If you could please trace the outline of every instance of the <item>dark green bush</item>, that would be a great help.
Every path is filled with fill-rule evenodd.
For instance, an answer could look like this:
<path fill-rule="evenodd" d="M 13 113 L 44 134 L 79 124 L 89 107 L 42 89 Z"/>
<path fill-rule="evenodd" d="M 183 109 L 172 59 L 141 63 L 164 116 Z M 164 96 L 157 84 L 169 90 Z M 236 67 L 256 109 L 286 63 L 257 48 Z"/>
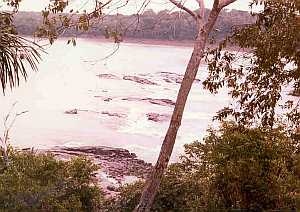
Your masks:
<path fill-rule="evenodd" d="M 210 130 L 208 135 L 202 143 L 196 142 L 185 146 L 185 153 L 180 162 L 170 165 L 164 176 L 153 206 L 152 211 L 205 211 L 236 211 L 235 209 L 254 211 L 283 210 L 300 209 L 300 163 L 299 140 L 297 136 L 292 138 L 279 130 L 281 129 L 265 131 L 258 129 L 250 129 L 230 124 L 224 124 L 219 131 Z M 9 155 L 9 165 L 5 165 L 3 160 L 0 160 L 0 211 L 111 211 L 116 212 L 120 211 L 131 212 L 138 203 L 144 183 L 139 182 L 121 187 L 117 196 L 107 200 L 99 188 L 93 184 L 93 173 L 99 168 L 90 161 L 84 158 L 75 158 L 70 161 L 59 161 L 50 155 L 11 151 Z"/>
<path fill-rule="evenodd" d="M 279 209 L 299 207 L 300 178 L 296 173 L 297 166 L 295 163 L 297 157 L 299 157 L 299 140 L 295 140 L 285 134 L 279 129 L 265 131 L 261 129 L 250 129 L 237 126 L 233 124 L 224 124 L 220 131 L 210 131 L 209 136 L 204 139 L 204 143 L 195 142 L 186 146 L 186 155 L 183 160 L 185 167 L 196 171 L 195 175 L 206 173 L 212 183 L 211 189 L 218 200 L 217 205 L 227 208 L 238 208 L 256 210 L 260 210 Z"/>
<path fill-rule="evenodd" d="M 103 199 L 103 194 L 99 188 L 92 183 L 93 173 L 99 168 L 92 164 L 90 160 L 81 157 L 75 158 L 69 161 L 63 161 L 55 159 L 53 155 L 47 154 L 37 154 L 30 152 L 20 152 L 12 151 L 9 156 L 9 163 L 6 167 L 2 161 L 0 165 L 0 211 L 97 211 Z"/>
<path fill-rule="evenodd" d="M 218 131 L 210 130 L 208 135 L 202 143 L 196 142 L 185 146 L 185 154 L 179 163 L 171 165 L 168 170 L 163 179 L 152 209 L 154 211 L 227 211 L 237 209 L 243 209 L 251 211 L 258 211 L 279 209 L 288 210 L 300 208 L 300 179 L 299 172 L 300 168 L 299 157 L 299 140 L 294 140 L 279 130 L 274 130 L 266 132 L 260 129 L 249 129 L 237 126 L 233 124 L 224 124 L 222 128 Z M 109 203 L 112 211 L 132 211 L 137 204 L 142 191 L 143 183 L 139 182 L 132 185 L 128 185 L 120 189 L 120 195 Z"/>

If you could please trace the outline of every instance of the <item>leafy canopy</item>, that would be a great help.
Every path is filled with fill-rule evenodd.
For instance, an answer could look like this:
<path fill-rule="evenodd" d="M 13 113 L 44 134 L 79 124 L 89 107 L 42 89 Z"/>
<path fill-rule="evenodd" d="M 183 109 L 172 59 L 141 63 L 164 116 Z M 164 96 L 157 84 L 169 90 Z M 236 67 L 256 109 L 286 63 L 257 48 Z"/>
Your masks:
<path fill-rule="evenodd" d="M 104 196 L 98 185 L 93 184 L 93 174 L 99 168 L 86 158 L 75 158 L 70 161 L 63 161 L 55 159 L 53 155 L 42 154 L 38 154 L 31 152 L 21 152 L 11 151 L 9 155 L 9 163 L 7 167 L 1 157 L 0 160 L 0 211 L 97 211 Z"/>
<path fill-rule="evenodd" d="M 274 129 L 268 133 L 258 128 L 252 129 L 243 127 L 230 123 L 225 123 L 219 131 L 209 130 L 209 134 L 204 140 L 204 142 L 194 142 L 185 146 L 185 153 L 180 162 L 170 166 L 164 176 L 153 206 L 151 211 L 228 211 L 236 209 L 243 209 L 251 211 L 257 211 L 281 209 L 285 210 L 300 209 L 300 157 L 299 146 L 296 140 L 281 131 L 283 129 Z M 132 211 L 138 202 L 144 185 L 141 181 L 132 185 L 128 185 L 120 189 L 120 195 L 115 199 L 110 201 L 108 211 Z"/>
<path fill-rule="evenodd" d="M 298 97 L 288 97 L 287 93 L 291 92 L 295 94 L 300 92 L 300 71 L 299 67 L 300 63 L 300 4 L 299 0 L 267 0 L 261 2 L 264 6 L 264 10 L 257 14 L 253 14 L 256 18 L 256 22 L 248 26 L 238 28 L 234 30 L 233 34 L 220 44 L 218 48 L 209 51 L 206 58 L 209 65 L 209 76 L 204 82 L 204 86 L 212 92 L 216 92 L 225 85 L 229 88 L 230 95 L 236 100 L 234 105 L 225 108 L 218 113 L 217 118 L 222 119 L 232 115 L 239 123 L 246 124 L 253 124 L 259 121 L 264 126 L 274 126 L 274 123 L 279 120 L 281 114 L 287 115 L 280 119 L 295 127 L 299 127 L 300 116 L 299 111 L 300 103 Z M 222 50 L 230 43 L 238 46 L 247 52 L 240 54 Z"/>

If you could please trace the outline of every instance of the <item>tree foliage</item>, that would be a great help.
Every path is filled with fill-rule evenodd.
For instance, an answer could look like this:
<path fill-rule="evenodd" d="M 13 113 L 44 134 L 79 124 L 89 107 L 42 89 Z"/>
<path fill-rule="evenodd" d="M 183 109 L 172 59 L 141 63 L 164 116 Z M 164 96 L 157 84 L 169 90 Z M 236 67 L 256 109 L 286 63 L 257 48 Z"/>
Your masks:
<path fill-rule="evenodd" d="M 13 18 L 13 14 L 8 12 L 0 12 L 0 79 L 3 92 L 4 92 L 8 84 L 11 88 L 19 85 L 20 78 L 23 77 L 26 81 L 27 77 L 27 71 L 29 67 L 33 70 L 37 70 L 37 64 L 41 58 L 40 52 L 43 50 L 40 46 L 33 42 L 18 35 L 16 30 L 12 22 Z"/>
<path fill-rule="evenodd" d="M 216 92 L 220 88 L 226 85 L 229 88 L 230 94 L 236 101 L 232 106 L 224 109 L 218 113 L 218 118 L 222 119 L 230 115 L 236 118 L 240 123 L 247 124 L 251 124 L 260 122 L 263 126 L 273 126 L 278 119 L 285 120 L 294 127 L 299 127 L 299 122 L 300 118 L 299 109 L 300 105 L 299 98 L 289 98 L 286 94 L 290 92 L 295 93 L 299 92 L 300 80 L 300 21 L 299 17 L 300 7 L 300 2 L 297 0 L 269 0 L 263 1 L 264 9 L 261 13 L 256 14 L 257 19 L 255 23 L 248 26 L 236 29 L 233 34 L 216 49 L 209 51 L 206 60 L 209 64 L 209 76 L 203 85 L 212 92 Z M 222 52 L 228 43 L 236 44 L 242 48 L 247 50 L 247 53 L 239 54 L 228 51 Z M 279 116 L 285 114 L 285 118 Z"/>
<path fill-rule="evenodd" d="M 53 155 L 42 154 L 38 154 L 31 152 L 21 152 L 11 151 L 9 156 L 10 162 L 7 167 L 2 159 L 0 161 L 0 210 L 3 211 L 97 211 L 103 199 L 103 194 L 97 185 L 93 185 L 93 174 L 99 168 L 89 160 L 84 158 L 75 158 L 70 161 L 63 161 L 55 159 Z"/>
<path fill-rule="evenodd" d="M 105 15 L 98 21 L 93 20 L 89 25 L 88 30 L 84 32 L 81 28 L 71 27 L 54 33 L 54 38 L 57 38 L 58 34 L 62 36 L 69 37 L 87 36 L 94 37 L 98 36 L 113 37 L 114 33 L 115 33 L 124 38 L 149 39 L 174 40 L 194 40 L 197 33 L 197 26 L 191 17 L 187 14 L 180 12 L 171 12 L 167 10 L 161 11 L 157 13 L 151 10 L 147 10 L 143 13 L 138 15 L 124 15 L 120 14 L 112 15 Z M 252 23 L 256 20 L 247 12 L 234 10 L 230 11 L 222 11 L 216 24 L 214 33 L 210 37 L 219 40 L 223 39 L 228 35 L 229 35 L 233 26 L 240 26 Z M 19 33 L 30 36 L 34 34 L 42 36 L 43 34 L 47 34 L 45 26 L 40 27 L 43 22 L 43 18 L 39 12 L 24 12 L 20 11 L 15 17 L 15 24 Z M 65 25 L 74 25 L 80 18 L 80 14 L 76 14 L 69 18 L 72 20 L 67 20 L 61 17 L 62 21 L 56 22 L 57 28 L 63 29 L 63 21 Z M 52 16 L 48 13 L 48 19 Z M 209 11 L 207 8 L 206 13 L 207 15 Z M 50 30 L 49 25 L 47 30 Z M 83 28 L 84 24 L 81 25 Z"/>
<path fill-rule="evenodd" d="M 219 210 L 228 211 L 236 209 L 243 209 L 251 211 L 276 210 L 277 209 L 288 210 L 300 208 L 300 187 L 299 158 L 300 154 L 299 143 L 288 135 L 283 133 L 281 129 L 275 129 L 267 133 L 259 128 L 253 129 L 243 127 L 230 123 L 225 123 L 219 131 L 209 130 L 209 134 L 204 140 L 204 142 L 194 142 L 185 146 L 185 154 L 179 163 L 173 164 L 169 167 L 163 178 L 160 188 L 153 204 L 152 211 L 217 211 Z M 118 211 L 132 211 L 135 206 L 138 202 L 143 186 L 142 181 L 138 183 L 121 188 L 121 192 L 117 199 L 111 202 L 111 210 Z"/>
<path fill-rule="evenodd" d="M 237 208 L 266 210 L 271 209 L 288 208 L 299 207 L 299 188 L 300 182 L 299 174 L 296 170 L 298 165 L 295 162 L 299 156 L 299 140 L 293 138 L 283 132 L 282 129 L 276 129 L 266 132 L 262 129 L 251 129 L 232 124 L 224 124 L 219 131 L 210 130 L 209 135 L 202 144 L 197 142 L 187 146 L 186 151 L 187 156 L 184 157 L 184 164 L 186 169 L 196 170 L 195 174 L 199 176 L 207 176 L 210 180 L 212 188 L 221 206 L 228 208 L 232 207 Z"/>
<path fill-rule="evenodd" d="M 42 24 L 40 24 L 34 34 L 35 36 L 40 37 L 47 37 L 51 44 L 59 37 L 57 36 L 61 36 L 68 30 L 73 30 L 76 32 L 87 32 L 91 28 L 92 22 L 99 22 L 102 18 L 102 12 L 105 6 L 109 4 L 110 1 L 104 4 L 98 1 L 95 1 L 95 7 L 93 11 L 89 13 L 85 10 L 81 12 L 75 9 L 69 9 L 68 6 L 70 1 L 64 0 L 57 0 L 53 1 L 50 1 L 48 7 L 42 11 L 42 17 L 43 19 Z M 76 45 L 74 38 L 73 41 L 73 45 Z M 67 8 L 70 10 L 66 12 Z M 75 34 L 72 35 L 75 36 Z"/>

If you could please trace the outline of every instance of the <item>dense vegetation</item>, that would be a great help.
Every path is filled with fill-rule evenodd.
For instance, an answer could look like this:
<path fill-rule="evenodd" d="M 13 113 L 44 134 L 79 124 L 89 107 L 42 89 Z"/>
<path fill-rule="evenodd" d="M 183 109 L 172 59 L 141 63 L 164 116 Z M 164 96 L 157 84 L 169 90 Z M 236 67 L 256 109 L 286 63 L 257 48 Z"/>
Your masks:
<path fill-rule="evenodd" d="M 0 163 L 0 211 L 96 211 L 99 207 L 101 202 L 103 202 L 103 194 L 98 186 L 93 184 L 93 173 L 99 168 L 91 162 L 84 158 L 76 158 L 66 162 L 55 159 L 53 155 L 42 154 L 38 154 L 31 152 L 20 152 L 14 151 L 9 154 L 9 163 L 7 166 L 1 158 Z"/>
<path fill-rule="evenodd" d="M 185 154 L 182 158 L 181 162 L 171 165 L 164 176 L 152 209 L 154 211 L 226 211 L 236 209 L 246 209 L 252 211 L 258 211 L 280 209 L 290 210 L 300 208 L 300 150 L 296 140 L 285 134 L 279 129 L 266 132 L 262 129 L 253 129 L 241 127 L 234 124 L 224 124 L 222 128 L 218 131 L 210 130 L 208 135 L 203 142 L 195 142 L 185 146 Z M 118 198 L 112 200 L 110 211 L 132 211 L 138 202 L 143 186 L 142 181 L 122 188 Z"/>
<path fill-rule="evenodd" d="M 257 15 L 257 20 L 254 24 L 238 29 L 215 49 L 208 53 L 206 60 L 208 64 L 209 74 L 207 78 L 204 82 L 205 87 L 212 92 L 216 92 L 222 87 L 226 86 L 229 91 L 229 95 L 236 101 L 219 112 L 217 118 L 221 119 L 230 116 L 245 125 L 264 126 L 265 128 L 274 126 L 278 121 L 284 123 L 293 129 L 300 128 L 300 103 L 299 99 L 286 97 L 285 93 L 291 93 L 297 96 L 300 90 L 300 19 L 299 15 L 300 9 L 300 0 L 271 0 L 264 3 L 265 10 Z M 238 54 L 228 51 L 224 52 L 225 46 L 229 43 L 251 51 Z M 239 60 L 239 64 L 235 63 Z"/>
<path fill-rule="evenodd" d="M 231 209 L 247 209 L 251 211 L 258 211 L 274 209 L 296 210 L 300 208 L 300 149 L 296 139 L 286 134 L 280 128 L 268 131 L 258 128 L 254 129 L 246 128 L 230 123 L 225 123 L 219 131 L 211 130 L 203 142 L 194 142 L 185 146 L 185 152 L 180 162 L 171 165 L 165 174 L 157 196 L 152 209 L 154 211 L 214 211 L 218 210 L 227 211 Z M 106 199 L 100 189 L 93 183 L 94 173 L 98 168 L 85 158 L 75 158 L 68 162 L 56 160 L 52 155 L 37 154 L 32 152 L 9 152 L 9 165 L 5 165 L 4 161 L 0 161 L 0 210 L 15 211 L 124 211 L 132 211 L 138 202 L 144 183 L 139 182 L 121 187 L 117 196 L 111 199 Z"/>
<path fill-rule="evenodd" d="M 259 211 L 275 209 L 296 210 L 300 208 L 300 196 L 299 103 L 299 99 L 286 101 L 284 105 L 280 105 L 284 86 L 291 85 L 293 95 L 299 95 L 300 79 L 299 70 L 300 58 L 299 45 L 300 33 L 299 16 L 300 4 L 298 0 L 264 0 L 264 10 L 254 18 L 247 13 L 235 11 L 221 13 L 211 37 L 224 38 L 234 25 L 238 29 L 216 49 L 209 51 L 206 60 L 209 64 L 209 76 L 203 85 L 212 92 L 217 92 L 220 87 L 227 86 L 236 104 L 225 108 L 219 112 L 217 117 L 221 120 L 228 117 L 235 118 L 239 125 L 225 123 L 218 131 L 211 130 L 203 142 L 196 142 L 185 146 L 185 154 L 180 162 L 169 166 L 163 177 L 152 211 L 207 211 L 243 209 L 253 211 Z M 140 182 L 120 188 L 120 194 L 114 199 L 104 200 L 101 190 L 92 184 L 93 172 L 97 169 L 90 161 L 79 158 L 67 162 L 59 161 L 50 155 L 41 155 L 30 152 L 12 152 L 8 155 L 3 150 L 0 165 L 0 209 L 10 211 L 22 210 L 67 211 L 131 211 L 138 203 L 144 183 Z M 16 35 L 17 31 L 22 34 L 48 37 L 51 43 L 59 36 L 78 36 L 82 32 L 120 39 L 124 36 L 138 38 L 178 40 L 193 39 L 197 31 L 196 23 L 184 13 L 163 11 L 157 14 L 152 11 L 147 11 L 138 17 L 118 15 L 99 17 L 100 10 L 94 15 L 87 14 L 75 15 L 70 19 L 59 13 L 57 19 L 52 19 L 47 10 L 42 15 L 37 13 L 18 13 L 15 18 L 16 30 L 12 23 L 11 14 L 1 13 L 0 19 L 1 37 L 1 82 L 4 91 L 6 83 L 13 86 L 19 82 L 19 74 L 26 78 L 26 71 L 22 62 L 24 57 L 34 70 L 39 57 L 35 48 L 25 49 L 33 44 L 26 45 L 26 41 Z M 221 51 L 229 43 L 233 43 L 243 48 L 252 49 L 251 54 L 243 53 L 243 59 L 249 61 L 248 65 L 235 64 L 240 55 Z M 64 2 L 57 0 L 50 10 L 55 14 L 62 12 L 65 6 Z M 198 70 L 203 54 L 195 58 L 200 63 L 189 70 Z M 101 21 L 93 24 L 88 22 L 95 16 Z M 195 55 L 204 51 L 204 44 L 201 48 L 195 49 Z M 278 128 L 280 122 L 284 123 L 285 130 Z M 72 19 L 78 19 L 77 23 L 70 27 Z M 172 133 L 174 145 L 177 131 Z M 279 105 L 284 110 L 278 114 Z M 19 45 L 10 45 L 11 41 Z"/>
<path fill-rule="evenodd" d="M 188 14 L 177 12 L 170 12 L 166 10 L 156 13 L 151 10 L 149 10 L 138 16 L 136 15 L 132 15 L 128 16 L 119 14 L 117 15 L 104 16 L 101 20 L 96 23 L 92 24 L 87 32 L 83 32 L 74 28 L 68 29 L 63 32 L 63 36 L 77 36 L 83 34 L 86 36 L 107 36 L 108 33 L 118 32 L 123 36 L 131 38 L 153 39 L 176 40 L 189 40 L 194 39 L 197 32 L 197 28 L 196 24 Z M 247 12 L 235 10 L 229 11 L 224 10 L 221 14 L 215 27 L 216 31 L 212 37 L 219 39 L 223 38 L 230 33 L 233 26 L 238 26 L 253 23 L 255 19 Z M 15 24 L 19 33 L 25 35 L 32 35 L 36 32 L 38 28 L 43 22 L 43 18 L 40 12 L 18 12 L 15 18 Z M 72 19 L 79 19 L 79 15 L 75 15 Z"/>

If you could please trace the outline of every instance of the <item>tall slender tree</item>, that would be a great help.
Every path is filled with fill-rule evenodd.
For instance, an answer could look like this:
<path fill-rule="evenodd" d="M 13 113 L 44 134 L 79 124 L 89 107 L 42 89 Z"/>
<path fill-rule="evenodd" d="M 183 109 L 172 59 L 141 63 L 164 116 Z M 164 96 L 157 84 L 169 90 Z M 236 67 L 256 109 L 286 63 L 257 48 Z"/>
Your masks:
<path fill-rule="evenodd" d="M 165 136 L 157 162 L 153 169 L 153 170 L 147 181 L 139 203 L 135 209 L 136 212 L 150 211 L 152 205 L 160 184 L 164 172 L 168 165 L 172 153 L 176 138 L 182 119 L 187 99 L 193 83 L 196 77 L 200 63 L 204 56 L 205 52 L 205 48 L 210 34 L 222 9 L 237 0 L 214 0 L 213 7 L 206 22 L 204 19 L 205 5 L 203 0 L 197 0 L 199 7 L 198 12 L 193 11 L 185 6 L 182 2 L 178 2 L 175 0 L 170 0 L 175 6 L 190 14 L 195 20 L 198 26 L 198 33 L 194 44 L 194 48 L 186 69 L 177 97 L 175 106 L 167 132 Z"/>
<path fill-rule="evenodd" d="M 283 91 L 285 87 L 291 86 L 296 96 L 300 86 L 299 58 L 300 28 L 299 15 L 300 5 L 299 0 L 254 0 L 253 3 L 263 3 L 263 11 L 256 15 L 256 23 L 235 30 L 232 36 L 220 43 L 219 47 L 211 51 L 205 56 L 209 65 L 209 74 L 207 80 L 204 81 L 205 88 L 213 92 L 224 86 L 229 88 L 229 93 L 236 102 L 235 108 L 226 107 L 217 114 L 217 118 L 222 119 L 230 115 L 231 117 L 236 119 L 240 124 L 249 125 L 260 125 L 266 130 L 271 129 L 282 116 L 286 115 L 288 124 L 291 124 L 293 134 L 296 128 L 299 132 L 300 108 L 299 97 L 289 98 L 283 98 Z M 170 125 L 163 143 L 159 158 L 150 177 L 147 181 L 139 204 L 136 208 L 136 211 L 149 211 L 162 176 L 170 158 L 188 94 L 199 67 L 200 60 L 202 59 L 205 45 L 210 31 L 221 9 L 235 1 L 214 1 L 214 5 L 206 24 L 201 25 L 203 22 L 200 15 L 188 9 L 179 3 L 172 1 L 175 5 L 189 13 L 196 19 L 199 24 L 199 32 L 194 46 L 194 50 L 190 60 L 178 95 L 176 104 Z M 245 52 L 240 59 L 238 55 L 228 51 L 223 51 L 229 41 L 236 45 L 251 51 Z M 246 65 L 238 65 L 234 63 L 242 58 L 250 63 Z M 282 100 L 287 102 L 281 107 L 285 110 L 278 110 Z M 299 133 L 296 129 L 296 137 L 299 141 Z M 202 3 L 200 2 L 200 12 Z"/>

